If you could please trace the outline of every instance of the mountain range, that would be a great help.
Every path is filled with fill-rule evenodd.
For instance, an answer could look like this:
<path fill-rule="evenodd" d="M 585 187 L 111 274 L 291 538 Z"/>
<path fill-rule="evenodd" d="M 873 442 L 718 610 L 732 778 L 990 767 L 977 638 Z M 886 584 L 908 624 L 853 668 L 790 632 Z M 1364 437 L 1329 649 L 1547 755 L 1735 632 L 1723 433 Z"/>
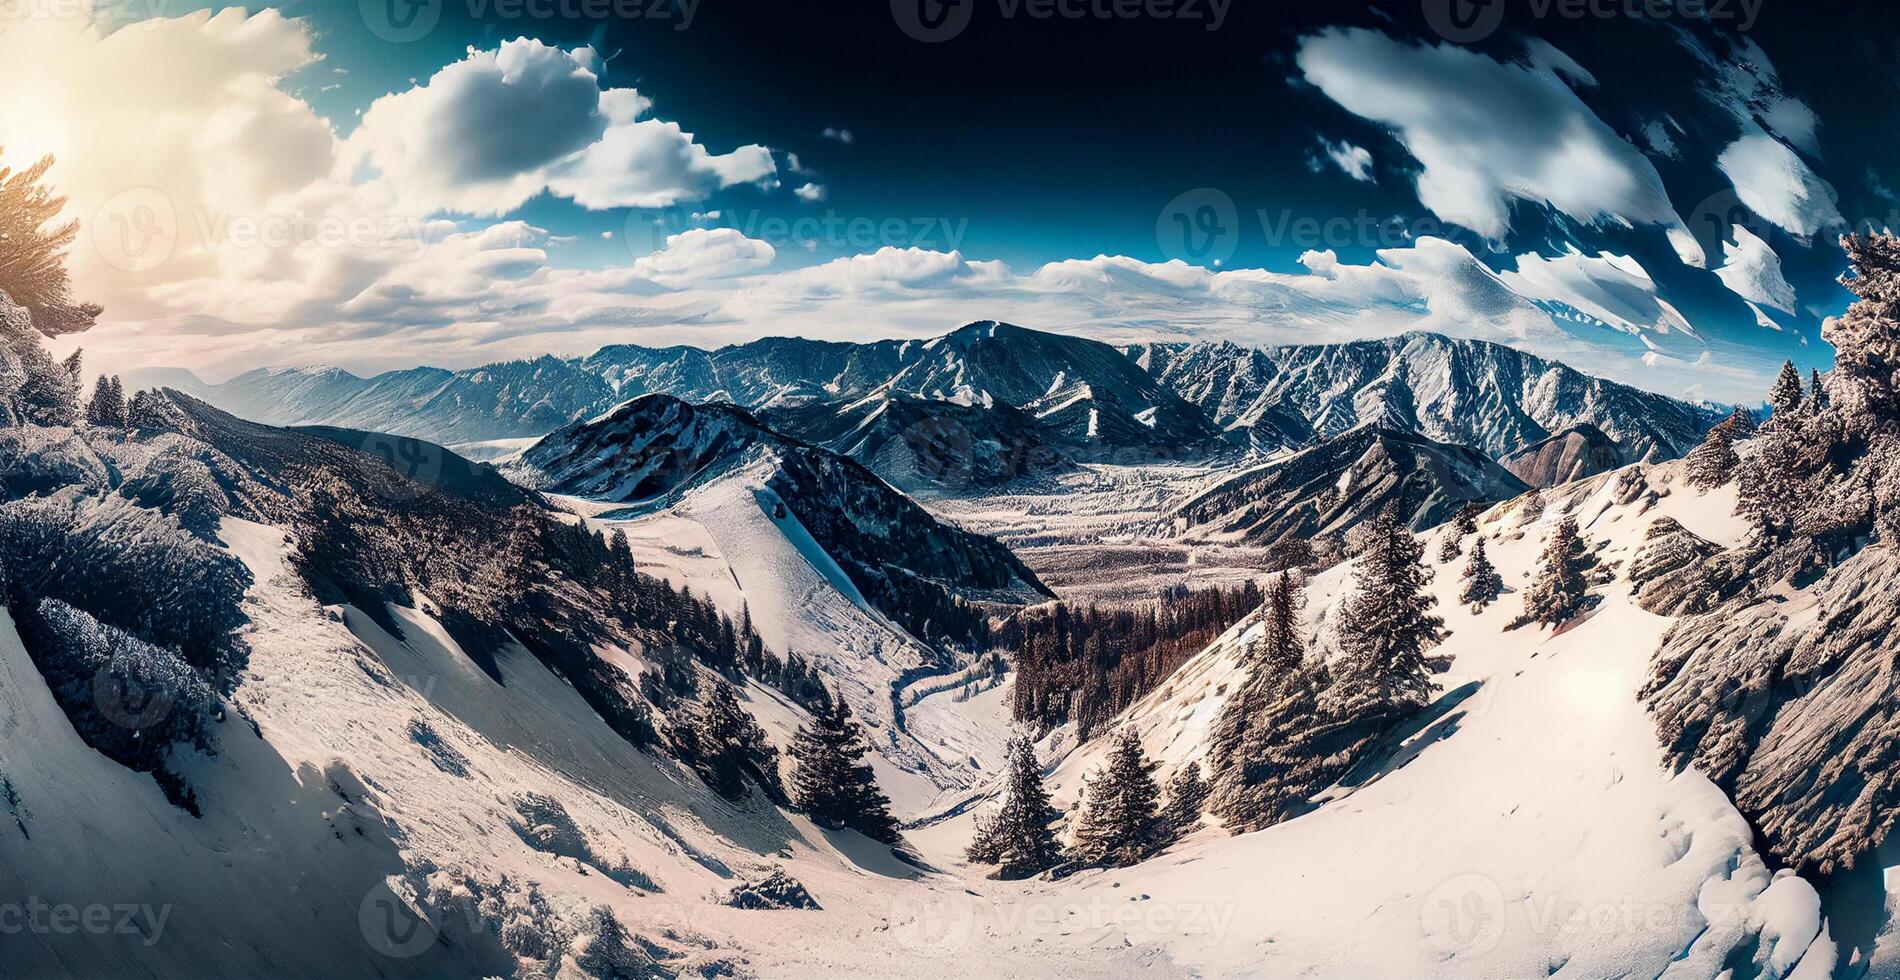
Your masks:
<path fill-rule="evenodd" d="M 362 378 L 334 368 L 259 370 L 214 385 L 172 370 L 134 373 L 130 387 L 171 386 L 243 417 L 274 424 L 321 424 L 415 436 L 446 444 L 540 437 L 567 423 L 591 419 L 640 394 L 665 393 L 689 402 L 732 402 L 791 434 L 863 461 L 898 486 L 958 490 L 1010 480 L 1028 471 L 1061 471 L 1073 463 L 1199 460 L 1228 453 L 1286 451 L 1369 424 L 1504 456 L 1578 425 L 1590 425 L 1616 440 L 1632 458 L 1682 456 L 1718 417 L 1712 409 L 1584 375 L 1564 365 L 1499 345 L 1422 333 L 1344 344 L 1249 348 L 1225 342 L 1115 346 L 985 320 L 928 341 L 831 342 L 774 337 L 716 350 L 611 346 L 581 359 L 541 358 L 455 371 L 421 367 Z"/>

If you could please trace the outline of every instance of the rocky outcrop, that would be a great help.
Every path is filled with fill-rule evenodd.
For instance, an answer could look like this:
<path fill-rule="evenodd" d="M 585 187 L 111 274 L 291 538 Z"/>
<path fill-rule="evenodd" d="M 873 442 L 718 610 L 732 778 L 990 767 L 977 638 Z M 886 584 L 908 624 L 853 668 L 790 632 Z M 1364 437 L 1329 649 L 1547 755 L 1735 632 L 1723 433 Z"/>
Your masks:
<path fill-rule="evenodd" d="M 1580 423 L 1500 458 L 1500 464 L 1533 487 L 1550 487 L 1621 467 L 1632 461 L 1617 442 L 1592 424 Z"/>

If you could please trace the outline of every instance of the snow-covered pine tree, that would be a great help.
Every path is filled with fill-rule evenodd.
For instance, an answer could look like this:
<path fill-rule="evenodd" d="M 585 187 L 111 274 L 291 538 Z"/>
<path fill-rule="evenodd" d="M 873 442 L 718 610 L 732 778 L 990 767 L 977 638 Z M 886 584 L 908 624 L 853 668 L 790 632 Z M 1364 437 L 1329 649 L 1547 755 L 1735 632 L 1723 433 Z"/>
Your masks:
<path fill-rule="evenodd" d="M 1016 879 L 1029 877 L 1055 866 L 1062 859 L 1061 846 L 1051 825 L 1060 818 L 1060 813 L 1051 805 L 1033 743 L 1027 736 L 1019 736 L 1011 741 L 1008 759 L 1008 775 L 1002 807 L 994 816 L 979 821 L 976 834 L 965 853 L 971 862 L 998 865 L 995 878 Z"/>
<path fill-rule="evenodd" d="M 1461 538 L 1455 528 L 1448 528 L 1441 538 L 1440 544 L 1435 559 L 1441 564 L 1449 563 L 1461 555 Z"/>
<path fill-rule="evenodd" d="M 1137 735 L 1131 730 L 1124 730 L 1117 738 L 1106 763 L 1086 784 L 1082 812 L 1075 834 L 1074 851 L 1079 861 L 1089 865 L 1126 866 L 1139 862 L 1154 852 L 1163 842 L 1159 811 L 1159 790 L 1152 775 L 1157 764 L 1147 758 Z"/>
<path fill-rule="evenodd" d="M 1737 513 L 1745 517 L 1757 533 L 1767 538 L 1781 538 L 1791 532 L 1798 509 L 1804 465 L 1802 436 L 1790 426 L 1772 428 L 1758 439 L 1757 451 L 1738 467 L 1738 494 Z"/>
<path fill-rule="evenodd" d="M 1755 435 L 1758 427 L 1754 416 L 1745 409 L 1739 406 L 1715 428 L 1725 431 L 1731 441 L 1746 439 Z"/>
<path fill-rule="evenodd" d="M 1785 362 L 1769 391 L 1768 400 L 1772 410 L 1771 422 L 1778 418 L 1784 421 L 1800 408 L 1803 397 L 1802 378 L 1790 360 Z"/>
<path fill-rule="evenodd" d="M 759 725 L 739 704 L 730 684 L 714 680 L 682 741 L 687 754 L 708 785 L 726 799 L 737 801 L 747 796 L 749 782 L 757 782 L 772 800 L 783 801 L 785 796 L 778 772 L 778 754 Z"/>
<path fill-rule="evenodd" d="M 1829 407 L 1829 400 L 1820 374 L 1817 369 L 1811 369 L 1810 382 L 1807 398 L 1804 408 L 1811 413 L 1817 413 Z"/>
<path fill-rule="evenodd" d="M 811 724 L 797 729 L 789 750 L 796 764 L 791 785 L 793 803 L 823 827 L 854 829 L 880 842 L 895 843 L 900 839 L 895 819 L 889 813 L 889 800 L 879 791 L 872 768 L 862 761 L 869 749 L 861 728 L 843 697 L 835 697 L 814 707 Z"/>
<path fill-rule="evenodd" d="M 1280 740 L 1274 735 L 1275 711 L 1290 691 L 1307 682 L 1302 669 L 1307 647 L 1297 619 L 1303 602 L 1301 581 L 1297 572 L 1283 572 L 1268 583 L 1261 609 L 1261 627 L 1246 649 L 1241 682 L 1225 703 L 1209 735 L 1210 758 L 1214 771 L 1214 810 L 1230 825 L 1255 826 L 1270 801 L 1262 797 L 1258 787 L 1273 767 L 1272 758 Z"/>
<path fill-rule="evenodd" d="M 1194 830 L 1200 823 L 1202 811 L 1211 790 L 1203 778 L 1199 763 L 1190 761 L 1170 779 L 1161 817 L 1166 838 L 1170 841 L 1178 840 Z"/>
<path fill-rule="evenodd" d="M 1689 485 L 1701 488 L 1712 488 L 1726 483 L 1732 476 L 1739 460 L 1733 449 L 1731 430 L 1721 424 L 1710 430 L 1703 441 L 1685 457 L 1685 480 Z"/>
<path fill-rule="evenodd" d="M 1900 389 L 1896 385 L 1896 371 L 1900 371 L 1900 274 L 1900 237 L 1880 234 L 1845 235 L 1840 241 L 1850 260 L 1854 275 L 1842 278 L 1842 285 L 1858 298 L 1843 314 L 1825 322 L 1822 335 L 1835 349 L 1836 355 L 1829 393 L 1848 414 L 1866 421 L 1900 419 Z"/>
<path fill-rule="evenodd" d="M 122 396 L 115 402 L 113 395 L 112 378 L 108 376 L 100 376 L 96 381 L 93 393 L 86 406 L 85 417 L 88 424 L 95 427 L 106 427 L 115 428 L 122 427 L 125 408 Z"/>
<path fill-rule="evenodd" d="M 1361 709 L 1408 710 L 1424 706 L 1434 690 L 1425 654 L 1443 639 L 1443 621 L 1428 611 L 1437 601 L 1427 590 L 1432 573 L 1420 563 L 1422 547 L 1400 518 L 1395 507 L 1388 507 L 1371 525 L 1366 551 L 1358 560 L 1354 591 L 1341 609 L 1341 644 L 1346 656 L 1342 668 L 1349 714 L 1359 714 Z"/>
<path fill-rule="evenodd" d="M 1587 572 L 1591 564 L 1589 552 L 1574 518 L 1567 515 L 1554 526 L 1546 542 L 1537 577 L 1526 591 L 1524 613 L 1512 626 L 1535 623 L 1558 627 L 1590 606 Z"/>
<path fill-rule="evenodd" d="M 1483 538 L 1475 541 L 1463 573 L 1463 584 L 1458 601 L 1477 611 L 1496 599 L 1502 588 L 1501 577 L 1487 557 Z"/>
<path fill-rule="evenodd" d="M 1460 508 L 1452 523 L 1453 533 L 1460 538 L 1478 532 L 1477 517 L 1483 512 L 1483 506 L 1473 501 Z"/>

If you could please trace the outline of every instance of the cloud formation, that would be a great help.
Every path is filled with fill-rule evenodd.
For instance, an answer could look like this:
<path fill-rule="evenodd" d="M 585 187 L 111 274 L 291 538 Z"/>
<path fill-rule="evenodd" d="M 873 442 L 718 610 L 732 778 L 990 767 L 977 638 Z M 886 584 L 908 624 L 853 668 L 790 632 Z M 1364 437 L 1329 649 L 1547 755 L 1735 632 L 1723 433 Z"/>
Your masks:
<path fill-rule="evenodd" d="M 1588 81 L 1588 73 L 1547 43 L 1533 49 L 1530 65 L 1504 63 L 1459 46 L 1409 43 L 1370 29 L 1328 29 L 1301 39 L 1295 61 L 1304 79 L 1351 113 L 1386 126 L 1422 167 L 1416 182 L 1420 202 L 1441 219 L 1467 227 L 1493 240 L 1502 240 L 1511 228 L 1510 209 L 1515 200 L 1545 205 L 1590 225 L 1660 225 L 1685 264 L 1701 265 L 1705 258 L 1670 202 L 1652 163 L 1593 114 L 1564 81 Z"/>
<path fill-rule="evenodd" d="M 373 101 L 345 147 L 350 167 L 374 173 L 406 207 L 422 212 L 446 211 L 488 216 L 505 214 L 546 190 L 589 208 L 660 207 L 701 199 L 725 186 L 772 181 L 777 167 L 768 148 L 753 144 L 715 155 L 676 123 L 643 118 L 652 101 L 630 88 L 600 89 L 595 52 L 585 47 L 567 51 L 519 37 L 491 51 L 470 50 L 466 58 L 443 68 L 423 84 Z"/>
<path fill-rule="evenodd" d="M 1309 152 L 1308 161 L 1309 169 L 1316 173 L 1320 173 L 1328 162 L 1353 179 L 1364 182 L 1377 182 L 1373 172 L 1373 160 L 1369 151 L 1348 141 L 1343 140 L 1335 142 L 1320 135 L 1318 152 Z"/>

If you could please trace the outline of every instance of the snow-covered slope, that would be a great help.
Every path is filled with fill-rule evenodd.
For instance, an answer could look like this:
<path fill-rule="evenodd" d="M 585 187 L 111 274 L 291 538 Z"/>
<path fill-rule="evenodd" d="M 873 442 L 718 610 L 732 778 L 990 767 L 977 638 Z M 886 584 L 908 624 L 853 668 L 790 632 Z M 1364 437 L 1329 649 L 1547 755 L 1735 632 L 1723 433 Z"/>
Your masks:
<path fill-rule="evenodd" d="M 1596 426 L 1642 457 L 1654 446 L 1667 459 L 1685 454 L 1717 418 L 1709 411 L 1666 397 L 1584 375 L 1564 365 L 1496 344 L 1413 332 L 1393 338 L 1338 344 L 1277 347 L 1261 351 L 1221 342 L 1141 345 L 1127 349 L 1130 358 L 1204 409 L 1215 422 L 1230 430 L 1263 427 L 1270 433 L 1298 433 L 1299 421 L 1322 434 L 1336 434 L 1367 423 L 1420 433 L 1438 441 L 1473 446 L 1499 457 L 1581 422 Z"/>
<path fill-rule="evenodd" d="M 1708 778 L 1668 767 L 1638 695 L 1650 653 L 1671 622 L 1637 608 L 1620 576 L 1595 611 L 1564 629 L 1506 628 L 1522 601 L 1510 593 L 1476 616 L 1454 602 L 1462 560 L 1438 566 L 1432 588 L 1451 635 L 1438 652 L 1449 659 L 1439 698 L 1396 753 L 1373 761 L 1318 797 L 1318 808 L 1263 831 L 1232 837 L 1213 826 L 1134 869 L 1083 872 L 1060 883 L 1019 886 L 1024 901 L 1123 904 L 1169 914 L 1131 917 L 1130 941 L 1165 945 L 1176 964 L 1214 976 L 1608 976 L 1829 975 L 1835 954 L 1813 886 L 1763 863 L 1747 823 Z M 1741 534 L 1732 490 L 1705 494 L 1683 488 L 1673 465 L 1634 467 L 1544 492 L 1548 507 L 1532 516 L 1516 501 L 1495 506 L 1480 521 L 1480 532 L 1509 589 L 1527 584 L 1549 525 L 1565 513 L 1575 516 L 1607 565 L 1627 565 L 1654 520 L 1669 517 L 1707 538 L 1732 544 Z M 1207 730 L 1238 681 L 1238 651 L 1259 622 L 1249 618 L 1189 663 L 1121 718 L 1161 763 L 1158 779 L 1205 755 Z M 1048 778 L 1060 807 L 1074 803 L 1084 775 L 1102 762 L 1109 739 L 1075 745 L 1065 729 L 1044 744 L 1058 757 Z M 1349 564 L 1312 581 L 1306 615 L 1322 652 L 1331 649 L 1331 626 L 1353 571 Z M 966 809 L 913 835 L 949 863 L 976 810 Z"/>

